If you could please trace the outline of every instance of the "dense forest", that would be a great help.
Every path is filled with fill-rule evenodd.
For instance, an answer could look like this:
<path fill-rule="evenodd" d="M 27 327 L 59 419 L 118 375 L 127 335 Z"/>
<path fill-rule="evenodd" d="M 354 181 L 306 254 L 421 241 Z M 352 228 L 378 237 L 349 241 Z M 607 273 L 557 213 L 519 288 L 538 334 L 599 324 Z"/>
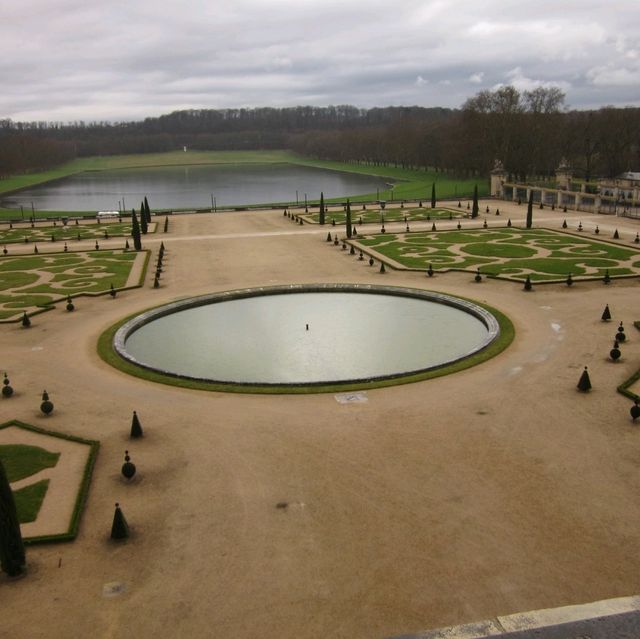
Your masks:
<path fill-rule="evenodd" d="M 524 180 L 536 176 L 552 176 L 562 157 L 569 161 L 577 177 L 587 179 L 597 176 L 613 177 L 626 170 L 640 170 L 640 108 L 605 108 L 587 111 L 567 110 L 563 93 L 554 87 L 522 92 L 508 86 L 492 91 L 483 91 L 466 101 L 460 109 L 412 107 L 393 107 L 362 109 L 351 106 L 186 110 L 133 122 L 77 122 L 69 123 L 0 121 L 0 177 L 51 168 L 76 157 L 169 151 L 184 147 L 204 150 L 289 149 L 314 158 L 381 165 L 390 164 L 406 167 L 427 167 L 462 175 L 487 175 L 496 159 L 500 159 L 512 178 Z"/>

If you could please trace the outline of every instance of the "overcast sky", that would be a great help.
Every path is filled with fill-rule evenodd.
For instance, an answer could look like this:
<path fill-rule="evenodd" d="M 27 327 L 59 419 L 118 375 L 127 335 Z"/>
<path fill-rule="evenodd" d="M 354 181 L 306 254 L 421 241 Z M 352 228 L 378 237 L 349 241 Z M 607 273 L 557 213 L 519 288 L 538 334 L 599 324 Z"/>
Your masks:
<path fill-rule="evenodd" d="M 361 107 L 404 105 L 457 107 L 479 91 L 510 83 L 521 90 L 553 85 L 564 90 L 569 108 L 596 108 L 606 105 L 640 105 L 640 0 L 200 0 L 4 0 L 0 5 L 0 117 L 18 121 L 137 120 L 181 109 L 200 108 L 350 104 Z"/>

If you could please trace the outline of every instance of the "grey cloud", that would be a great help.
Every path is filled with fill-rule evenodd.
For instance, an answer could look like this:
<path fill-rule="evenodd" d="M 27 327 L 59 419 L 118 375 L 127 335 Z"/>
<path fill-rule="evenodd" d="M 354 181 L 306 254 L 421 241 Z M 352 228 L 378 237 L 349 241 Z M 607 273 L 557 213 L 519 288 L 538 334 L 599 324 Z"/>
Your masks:
<path fill-rule="evenodd" d="M 218 108 L 236 106 L 279 106 L 350 103 L 365 107 L 404 104 L 456 107 L 478 91 L 511 81 L 523 88 L 554 84 L 567 92 L 567 102 L 576 108 L 615 104 L 640 104 L 637 89 L 640 72 L 640 54 L 636 36 L 640 23 L 637 0 L 618 0 L 615 10 L 593 0 L 540 1 L 504 0 L 459 0 L 454 4 L 440 0 L 407 0 L 399 5 L 389 0 L 235 0 L 227 3 L 136 0 L 106 2 L 94 0 L 10 0 L 0 10 L 0 35 L 4 51 L 0 64 L 3 89 L 0 95 L 0 116 L 17 120 L 44 119 L 134 119 L 182 108 Z"/>

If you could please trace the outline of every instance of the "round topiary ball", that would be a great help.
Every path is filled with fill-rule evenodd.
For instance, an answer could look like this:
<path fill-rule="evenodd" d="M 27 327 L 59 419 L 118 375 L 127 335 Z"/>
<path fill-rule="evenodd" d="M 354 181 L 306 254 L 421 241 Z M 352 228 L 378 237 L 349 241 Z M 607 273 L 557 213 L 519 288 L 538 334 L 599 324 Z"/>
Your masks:
<path fill-rule="evenodd" d="M 54 405 L 50 400 L 48 394 L 45 389 L 42 396 L 42 402 L 40 408 L 43 414 L 48 415 L 53 411 Z"/>

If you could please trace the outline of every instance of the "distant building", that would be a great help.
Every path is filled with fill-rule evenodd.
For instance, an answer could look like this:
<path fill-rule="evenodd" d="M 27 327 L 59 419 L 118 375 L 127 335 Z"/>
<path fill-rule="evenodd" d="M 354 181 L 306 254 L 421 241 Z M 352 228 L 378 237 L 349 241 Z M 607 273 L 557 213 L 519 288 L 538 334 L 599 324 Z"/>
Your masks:
<path fill-rule="evenodd" d="M 612 197 L 618 200 L 624 200 L 636 202 L 640 201 L 640 172 L 626 172 L 613 179 L 609 178 L 603 178 L 598 180 L 598 187 L 601 195 Z"/>

